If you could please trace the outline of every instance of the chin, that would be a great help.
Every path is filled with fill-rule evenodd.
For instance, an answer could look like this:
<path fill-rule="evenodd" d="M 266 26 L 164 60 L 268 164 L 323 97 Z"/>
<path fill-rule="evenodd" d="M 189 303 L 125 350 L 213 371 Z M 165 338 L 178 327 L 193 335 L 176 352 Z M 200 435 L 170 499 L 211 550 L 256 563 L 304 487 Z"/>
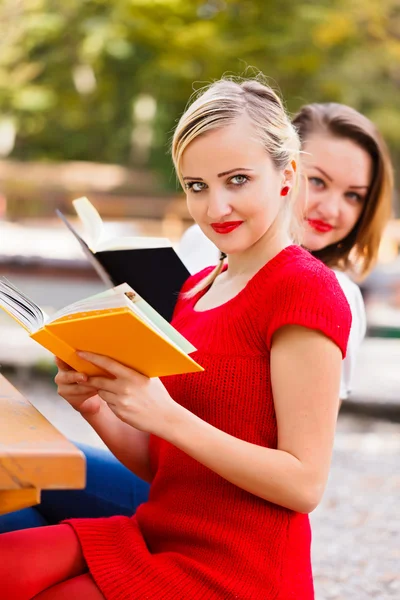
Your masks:
<path fill-rule="evenodd" d="M 223 252 L 228 255 L 232 255 L 244 252 L 248 249 L 248 246 L 244 246 L 234 245 L 230 246 L 221 244 L 219 244 L 218 249 L 222 252 Z"/>
<path fill-rule="evenodd" d="M 214 233 L 213 237 L 210 236 L 211 241 L 216 245 L 219 250 L 227 254 L 234 254 L 243 252 L 247 250 L 251 245 L 246 241 L 238 239 L 235 240 L 233 239 L 228 240 L 222 235 L 219 236 Z M 226 237 L 230 237 L 229 235 Z"/>
<path fill-rule="evenodd" d="M 328 240 L 324 240 L 317 238 L 317 239 L 313 236 L 306 235 L 303 237 L 302 244 L 303 246 L 312 252 L 321 250 L 326 247 L 330 245 L 335 242 Z"/>

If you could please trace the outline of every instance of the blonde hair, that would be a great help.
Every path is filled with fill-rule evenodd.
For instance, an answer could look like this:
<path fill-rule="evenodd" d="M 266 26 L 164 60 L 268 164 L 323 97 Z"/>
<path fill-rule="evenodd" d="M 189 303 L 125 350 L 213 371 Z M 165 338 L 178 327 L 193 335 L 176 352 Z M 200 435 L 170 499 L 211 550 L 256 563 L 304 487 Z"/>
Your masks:
<path fill-rule="evenodd" d="M 293 120 L 303 144 L 312 134 L 321 133 L 352 141 L 370 155 L 373 167 L 371 183 L 362 213 L 352 231 L 341 241 L 312 253 L 329 267 L 350 270 L 360 279 L 368 274 L 376 262 L 382 234 L 392 211 L 393 177 L 393 170 L 389 152 L 384 140 L 374 124 L 366 117 L 351 107 L 336 103 L 314 103 L 302 107 Z"/>
<path fill-rule="evenodd" d="M 281 100 L 274 90 L 266 83 L 260 81 L 260 76 L 256 79 L 235 80 L 231 79 L 221 79 L 192 97 L 192 102 L 179 120 L 172 141 L 172 157 L 177 175 L 184 188 L 180 167 L 183 153 L 192 141 L 210 131 L 228 126 L 236 122 L 244 114 L 250 118 L 261 143 L 278 170 L 283 170 L 294 162 L 299 165 L 300 142 L 296 130 L 292 125 Z M 294 209 L 297 193 L 298 175 L 296 171 L 296 180 L 285 206 L 288 212 L 290 224 L 288 228 L 295 241 L 300 241 L 300 227 L 298 221 L 298 215 Z M 215 269 L 185 295 L 191 297 L 212 284 L 223 268 L 223 258 Z"/>

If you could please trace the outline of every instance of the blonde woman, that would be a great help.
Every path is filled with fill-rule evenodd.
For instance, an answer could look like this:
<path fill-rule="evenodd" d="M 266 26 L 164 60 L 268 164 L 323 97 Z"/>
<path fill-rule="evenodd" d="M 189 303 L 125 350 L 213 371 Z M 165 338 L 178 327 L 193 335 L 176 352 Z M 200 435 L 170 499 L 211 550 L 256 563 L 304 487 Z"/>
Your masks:
<path fill-rule="evenodd" d="M 257 81 L 219 81 L 201 94 L 184 113 L 174 134 L 172 153 L 177 174 L 186 191 L 189 210 L 201 229 L 227 259 L 227 264 L 204 270 L 187 281 L 177 304 L 173 324 L 198 348 L 194 356 L 206 369 L 201 373 L 150 380 L 104 356 L 81 354 L 85 359 L 105 369 L 112 377 L 91 377 L 70 370 L 59 362 L 58 392 L 94 427 L 114 454 L 137 475 L 151 483 L 149 500 L 140 506 L 133 517 L 117 516 L 105 519 L 74 519 L 55 526 L 0 535 L 0 580 L 5 598 L 34 598 L 41 600 L 80 597 L 117 600 L 141 598 L 174 599 L 310 600 L 314 597 L 310 556 L 310 528 L 308 514 L 319 504 L 328 476 L 337 413 L 342 358 L 345 354 L 351 319 L 348 303 L 332 271 L 294 243 L 289 232 L 296 231 L 293 214 L 300 141 L 275 92 Z"/>

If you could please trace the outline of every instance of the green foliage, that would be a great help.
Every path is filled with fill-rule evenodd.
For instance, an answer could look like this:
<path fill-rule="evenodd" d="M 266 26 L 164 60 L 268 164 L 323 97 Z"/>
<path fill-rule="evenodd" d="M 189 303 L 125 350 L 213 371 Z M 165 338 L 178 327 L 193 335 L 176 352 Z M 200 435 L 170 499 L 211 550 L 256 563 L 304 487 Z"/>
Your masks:
<path fill-rule="evenodd" d="M 395 154 L 400 156 L 400 120 L 398 108 L 400 80 L 400 5 L 396 0 L 191 0 L 66 0 L 0 0 L 0 27 L 3 33 L 0 42 L 0 119 L 10 119 L 18 132 L 12 156 L 23 159 L 88 160 L 126 164 L 147 164 L 166 174 L 166 186 L 175 186 L 167 150 L 171 132 L 192 91 L 225 73 L 242 73 L 250 66 L 263 71 L 282 92 L 292 112 L 305 102 L 333 100 L 350 104 L 372 117 L 387 137 Z M 132 151 L 132 129 L 135 125 L 133 103 L 145 93 L 157 101 L 150 152 L 143 154 Z"/>

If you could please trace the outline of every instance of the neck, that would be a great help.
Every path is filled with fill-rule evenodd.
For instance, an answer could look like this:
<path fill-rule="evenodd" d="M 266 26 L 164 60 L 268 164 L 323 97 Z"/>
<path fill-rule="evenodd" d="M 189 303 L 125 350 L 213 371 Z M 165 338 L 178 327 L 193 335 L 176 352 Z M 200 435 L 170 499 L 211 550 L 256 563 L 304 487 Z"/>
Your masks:
<path fill-rule="evenodd" d="M 257 272 L 270 260 L 282 250 L 289 245 L 293 243 L 289 236 L 281 224 L 276 221 L 264 235 L 252 246 L 245 251 L 240 253 L 228 255 L 228 269 L 226 272 L 226 278 L 232 278 L 240 276 L 246 276 L 251 277 Z"/>

